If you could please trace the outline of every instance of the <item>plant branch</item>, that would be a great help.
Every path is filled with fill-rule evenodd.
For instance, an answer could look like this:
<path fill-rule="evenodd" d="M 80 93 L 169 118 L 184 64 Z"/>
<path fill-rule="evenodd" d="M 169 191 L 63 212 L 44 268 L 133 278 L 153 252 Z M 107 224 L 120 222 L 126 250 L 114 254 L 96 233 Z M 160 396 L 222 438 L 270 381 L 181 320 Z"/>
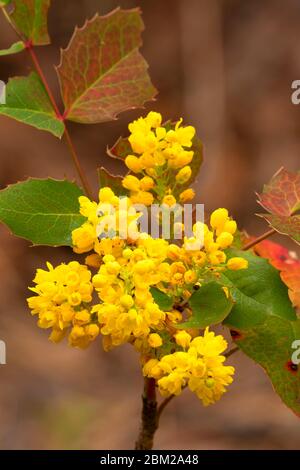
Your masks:
<path fill-rule="evenodd" d="M 24 43 L 25 47 L 28 52 L 30 56 L 36 71 L 40 78 L 42 82 L 50 101 L 58 119 L 64 122 L 65 128 L 65 137 L 66 143 L 70 152 L 71 157 L 77 172 L 82 184 L 84 190 L 86 194 L 89 198 L 93 199 L 93 194 L 85 173 L 82 167 L 76 150 L 70 134 L 67 127 L 64 117 L 61 113 L 56 102 L 44 73 L 41 67 L 37 56 L 33 47 L 32 41 L 28 41 L 24 39 L 15 26 L 5 8 L 1 8 L 5 18 L 15 32 L 18 36 Z"/>
<path fill-rule="evenodd" d="M 253 240 L 247 244 L 243 247 L 243 251 L 246 251 L 253 247 L 262 241 L 266 239 L 276 233 L 276 230 L 272 229 L 263 234 L 257 238 Z"/>
<path fill-rule="evenodd" d="M 238 351 L 239 351 L 239 348 L 237 347 L 236 347 L 232 348 L 232 349 L 223 355 L 227 358 L 229 357 Z"/>
<path fill-rule="evenodd" d="M 171 395 L 165 399 L 160 405 L 158 408 L 157 413 L 157 424 L 159 424 L 159 421 L 162 413 L 166 407 L 175 397 L 175 395 Z"/>
<path fill-rule="evenodd" d="M 141 422 L 139 434 L 135 446 L 135 450 L 149 450 L 153 448 L 154 435 L 158 427 L 157 402 L 156 398 L 155 379 L 151 378 L 144 378 L 144 392 L 142 397 L 142 401 L 143 405 L 142 410 Z"/>

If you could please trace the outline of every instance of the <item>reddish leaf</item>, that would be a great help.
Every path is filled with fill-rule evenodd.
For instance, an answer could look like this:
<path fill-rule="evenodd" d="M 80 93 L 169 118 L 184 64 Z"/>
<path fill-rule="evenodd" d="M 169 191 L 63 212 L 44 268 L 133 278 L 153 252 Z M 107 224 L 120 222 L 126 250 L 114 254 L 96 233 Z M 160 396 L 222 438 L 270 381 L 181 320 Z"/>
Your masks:
<path fill-rule="evenodd" d="M 107 153 L 110 157 L 118 159 L 124 161 L 127 156 L 133 153 L 132 150 L 131 146 L 129 142 L 128 138 L 126 138 L 120 137 L 116 142 L 111 148 L 107 148 Z"/>
<path fill-rule="evenodd" d="M 91 20 L 86 22 L 82 28 L 76 28 L 69 45 L 61 54 L 61 62 L 57 69 L 60 81 L 64 103 L 66 108 L 65 115 L 67 119 L 83 123 L 93 123 L 114 120 L 120 112 L 142 106 L 147 101 L 154 98 L 156 91 L 151 82 L 147 70 L 148 66 L 139 51 L 142 42 L 141 33 L 144 28 L 139 9 L 125 10 L 117 9 L 102 18 L 97 15 Z"/>
<path fill-rule="evenodd" d="M 274 267 L 281 271 L 280 275 L 283 282 L 286 284 L 289 289 L 289 296 L 294 306 L 300 308 L 300 261 L 295 252 L 292 252 L 279 244 L 266 240 L 253 247 L 257 254 L 264 258 L 267 258 Z"/>
<path fill-rule="evenodd" d="M 294 214 L 300 210 L 300 172 L 294 173 L 288 171 L 282 168 L 274 175 L 269 184 L 265 186 L 262 194 L 258 195 L 259 199 L 258 201 L 260 205 L 270 212 L 270 214 L 258 214 L 262 217 L 267 220 L 270 226 L 280 233 L 287 235 L 300 244 L 300 216 Z"/>
<path fill-rule="evenodd" d="M 35 45 L 46 45 L 50 43 L 47 23 L 48 11 L 50 4 L 50 0 L 14 0 L 15 7 L 11 16 L 18 30 L 25 36 L 27 40 L 32 42 Z"/>
<path fill-rule="evenodd" d="M 272 178 L 269 184 L 265 185 L 263 190 L 263 194 L 258 195 L 260 205 L 270 212 L 270 213 L 285 216 L 290 216 L 298 210 L 300 210 L 300 172 L 296 173 L 293 173 L 281 168 Z"/>
<path fill-rule="evenodd" d="M 286 235 L 290 237 L 295 241 L 300 244 L 300 215 L 290 216 L 284 216 L 269 214 L 260 214 L 258 215 L 268 221 L 270 226 L 280 233 Z"/>

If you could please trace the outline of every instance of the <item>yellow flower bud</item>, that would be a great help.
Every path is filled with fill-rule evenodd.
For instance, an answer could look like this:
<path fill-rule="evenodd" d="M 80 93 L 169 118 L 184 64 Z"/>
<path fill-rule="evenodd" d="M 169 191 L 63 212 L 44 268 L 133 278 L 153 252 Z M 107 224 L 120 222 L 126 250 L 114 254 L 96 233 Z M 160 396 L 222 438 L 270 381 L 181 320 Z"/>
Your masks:
<path fill-rule="evenodd" d="M 195 191 L 191 188 L 189 188 L 180 193 L 179 198 L 180 202 L 184 203 L 190 200 L 192 200 L 195 196 Z"/>
<path fill-rule="evenodd" d="M 141 172 L 142 170 L 142 164 L 139 158 L 135 156 L 131 155 L 128 155 L 125 159 L 125 163 L 126 165 L 132 172 L 137 173 Z"/>
<path fill-rule="evenodd" d="M 217 250 L 209 254 L 209 261 L 212 263 L 210 264 L 216 265 L 227 262 L 226 261 L 226 255 L 223 251 Z"/>
<path fill-rule="evenodd" d="M 192 338 L 190 334 L 189 334 L 184 330 L 182 330 L 175 334 L 175 339 L 177 344 L 183 348 L 186 349 L 190 346 L 190 342 Z"/>
<path fill-rule="evenodd" d="M 161 346 L 162 346 L 163 342 L 161 337 L 157 333 L 153 333 L 149 335 L 148 340 L 149 345 L 153 348 L 157 348 Z"/>
<path fill-rule="evenodd" d="M 100 274 L 97 274 L 93 277 L 92 281 L 95 288 L 101 288 L 107 285 L 107 279 L 104 275 Z"/>
<path fill-rule="evenodd" d="M 153 179 L 149 176 L 144 176 L 140 181 L 140 189 L 144 191 L 146 191 L 150 190 L 154 187 L 155 183 Z"/>
<path fill-rule="evenodd" d="M 130 197 L 132 203 L 135 204 L 144 204 L 145 206 L 149 206 L 153 203 L 154 199 L 152 193 L 145 191 L 137 191 L 139 192 L 134 192 Z"/>
<path fill-rule="evenodd" d="M 121 305 L 128 310 L 134 305 L 134 301 L 131 295 L 126 294 L 122 296 L 121 295 L 120 301 Z"/>
<path fill-rule="evenodd" d="M 183 184 L 187 182 L 191 177 L 192 173 L 190 166 L 186 166 L 182 168 L 181 168 L 177 174 L 175 179 L 179 184 Z"/>
<path fill-rule="evenodd" d="M 99 201 L 102 203 L 109 203 L 111 200 L 115 195 L 113 191 L 108 187 L 103 187 L 105 188 L 101 188 L 99 192 Z"/>
<path fill-rule="evenodd" d="M 122 182 L 122 186 L 127 189 L 131 191 L 139 191 L 140 187 L 140 180 L 136 177 L 132 175 L 128 175 L 126 176 L 125 176 Z"/>
<path fill-rule="evenodd" d="M 210 219 L 210 224 L 213 229 L 217 229 L 223 226 L 227 220 L 228 218 L 228 210 L 224 208 L 219 208 L 212 213 Z"/>
<path fill-rule="evenodd" d="M 166 195 L 163 199 L 162 203 L 170 207 L 174 206 L 176 204 L 176 200 L 174 196 L 172 195 Z"/>
<path fill-rule="evenodd" d="M 233 235 L 236 232 L 237 228 L 237 223 L 233 220 L 229 220 L 225 222 L 223 229 L 224 231 L 229 233 Z"/>
<path fill-rule="evenodd" d="M 218 236 L 216 241 L 218 245 L 219 243 L 220 248 L 224 249 L 230 246 L 233 242 L 233 236 L 231 233 L 224 231 Z"/>
<path fill-rule="evenodd" d="M 69 304 L 73 306 L 77 306 L 81 304 L 82 298 L 79 292 L 73 292 L 72 294 L 68 296 L 68 300 Z"/>
<path fill-rule="evenodd" d="M 227 263 L 227 265 L 228 269 L 233 270 L 247 269 L 248 267 L 248 262 L 246 259 L 239 257 L 234 257 L 230 259 L 229 259 Z"/>
<path fill-rule="evenodd" d="M 185 282 L 189 284 L 194 283 L 196 282 L 197 278 L 197 276 L 195 272 L 191 270 L 189 270 L 184 273 L 184 278 Z"/>
<path fill-rule="evenodd" d="M 162 116 L 160 113 L 152 111 L 150 111 L 146 117 L 145 120 L 147 123 L 152 128 L 156 128 L 160 126 L 162 121 Z"/>

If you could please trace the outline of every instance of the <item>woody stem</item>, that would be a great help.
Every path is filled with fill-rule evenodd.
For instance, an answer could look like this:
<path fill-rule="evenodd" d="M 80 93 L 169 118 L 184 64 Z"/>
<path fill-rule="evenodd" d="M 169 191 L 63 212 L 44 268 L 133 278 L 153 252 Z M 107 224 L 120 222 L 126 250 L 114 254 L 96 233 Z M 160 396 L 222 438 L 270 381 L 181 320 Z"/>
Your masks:
<path fill-rule="evenodd" d="M 135 446 L 135 450 L 149 450 L 153 448 L 154 435 L 158 427 L 158 418 L 157 405 L 155 384 L 155 380 L 151 378 L 144 378 L 144 392 L 142 398 L 142 409 L 141 422 L 139 434 Z"/>
<path fill-rule="evenodd" d="M 243 250 L 246 251 L 253 247 L 262 241 L 266 239 L 276 233 L 276 230 L 272 229 L 271 229 L 260 236 L 254 240 L 253 240 L 247 244 L 243 247 Z"/>

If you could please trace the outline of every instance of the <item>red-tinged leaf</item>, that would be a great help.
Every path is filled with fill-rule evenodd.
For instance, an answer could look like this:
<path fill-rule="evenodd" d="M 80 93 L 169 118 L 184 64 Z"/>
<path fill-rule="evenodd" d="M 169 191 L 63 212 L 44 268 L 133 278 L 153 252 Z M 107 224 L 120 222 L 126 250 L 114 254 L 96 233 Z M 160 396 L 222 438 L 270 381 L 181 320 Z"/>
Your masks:
<path fill-rule="evenodd" d="M 262 194 L 258 195 L 259 199 L 258 203 L 272 214 L 284 216 L 291 216 L 300 209 L 300 172 L 296 173 L 290 172 L 283 168 L 281 168 L 272 178 L 269 184 L 265 185 Z"/>
<path fill-rule="evenodd" d="M 300 172 L 296 173 L 292 173 L 282 168 L 273 176 L 269 184 L 265 185 L 262 194 L 258 195 L 259 199 L 258 201 L 260 205 L 270 212 L 270 214 L 257 214 L 266 220 L 270 226 L 280 233 L 288 236 L 298 243 L 300 243 L 300 215 L 295 215 L 300 209 Z"/>
<path fill-rule="evenodd" d="M 290 251 L 285 247 L 277 243 L 267 240 L 265 240 L 254 246 L 255 252 L 260 256 L 269 260 L 272 265 L 281 271 L 288 270 L 293 267 L 298 267 L 300 273 L 300 261 L 294 251 Z"/>
<path fill-rule="evenodd" d="M 282 281 L 286 284 L 289 289 L 289 296 L 294 306 L 300 308 L 300 261 L 298 258 L 296 253 L 287 249 L 279 244 L 266 240 L 265 240 L 254 247 L 255 252 L 260 256 L 269 260 L 272 265 L 279 270 Z"/>
<path fill-rule="evenodd" d="M 128 195 L 128 191 L 122 186 L 122 181 L 123 177 L 110 174 L 105 168 L 102 167 L 97 169 L 98 175 L 99 184 L 100 188 L 106 187 L 110 187 L 114 193 L 118 196 Z"/>
<path fill-rule="evenodd" d="M 291 266 L 288 270 L 281 272 L 281 277 L 284 283 L 288 286 L 289 290 L 289 296 L 291 301 L 296 308 L 300 309 L 300 261 L 298 266 Z"/>
<path fill-rule="evenodd" d="M 300 215 L 289 216 L 285 216 L 269 214 L 259 214 L 259 216 L 265 219 L 269 224 L 273 228 L 278 232 L 282 234 L 287 235 L 295 241 L 300 244 Z"/>
<path fill-rule="evenodd" d="M 142 43 L 141 33 L 144 28 L 139 9 L 125 10 L 117 9 L 107 15 L 101 17 L 97 15 L 91 20 L 86 22 L 84 26 L 76 29 L 68 47 L 62 51 L 60 64 L 57 68 L 65 107 L 65 117 L 70 120 L 83 123 L 92 123 L 103 122 L 115 119 L 118 114 L 126 110 L 140 107 L 155 96 L 156 91 L 151 82 L 147 70 L 148 66 L 139 51 Z"/>
<path fill-rule="evenodd" d="M 133 153 L 131 146 L 129 142 L 128 138 L 126 138 L 120 137 L 117 141 L 111 148 L 107 148 L 107 153 L 110 157 L 118 159 L 124 161 L 127 156 Z"/>
<path fill-rule="evenodd" d="M 48 27 L 47 22 L 48 14 L 48 10 L 50 6 L 50 0 L 14 0 L 15 7 L 11 15 L 11 17 L 19 32 L 26 37 L 27 40 L 32 42 L 33 45 L 46 45 L 50 43 L 50 39 L 48 33 Z"/>

